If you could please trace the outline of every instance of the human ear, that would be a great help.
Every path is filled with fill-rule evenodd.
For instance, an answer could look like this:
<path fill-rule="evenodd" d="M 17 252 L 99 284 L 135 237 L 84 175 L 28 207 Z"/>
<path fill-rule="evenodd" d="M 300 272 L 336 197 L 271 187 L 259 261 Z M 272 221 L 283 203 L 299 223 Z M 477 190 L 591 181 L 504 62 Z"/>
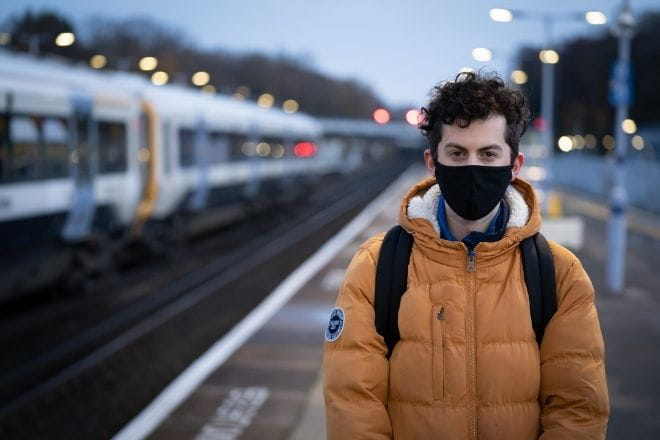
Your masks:
<path fill-rule="evenodd" d="M 430 149 L 426 149 L 424 152 L 424 159 L 427 171 L 429 175 L 434 176 L 435 174 L 435 160 L 434 160 L 432 155 Z"/>
<path fill-rule="evenodd" d="M 511 181 L 513 181 L 519 174 L 522 167 L 524 163 L 524 154 L 522 153 L 518 153 L 518 154 L 514 160 L 512 166 L 512 176 Z"/>

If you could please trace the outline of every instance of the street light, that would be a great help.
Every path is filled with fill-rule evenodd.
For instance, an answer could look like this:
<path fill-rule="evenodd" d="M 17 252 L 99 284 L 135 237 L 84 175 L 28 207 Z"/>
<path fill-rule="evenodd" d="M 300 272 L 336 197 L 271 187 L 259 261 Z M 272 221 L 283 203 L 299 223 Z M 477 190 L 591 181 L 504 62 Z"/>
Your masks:
<path fill-rule="evenodd" d="M 157 58 L 150 56 L 146 56 L 142 58 L 141 58 L 138 63 L 140 70 L 145 71 L 150 71 L 154 70 L 158 66 L 158 62 Z"/>
<path fill-rule="evenodd" d="M 208 72 L 202 71 L 198 71 L 193 74 L 191 80 L 194 85 L 200 87 L 204 86 L 208 84 L 210 80 L 210 76 Z"/>
<path fill-rule="evenodd" d="M 107 59 L 105 56 L 100 54 L 95 54 L 97 55 L 92 56 L 90 60 L 90 66 L 95 69 L 101 69 L 107 65 Z"/>
<path fill-rule="evenodd" d="M 623 293 L 625 273 L 626 233 L 626 222 L 625 213 L 627 202 L 627 192 L 625 186 L 625 160 L 628 135 L 623 130 L 633 131 L 633 124 L 627 123 L 628 117 L 628 107 L 631 99 L 630 80 L 630 64 L 631 40 L 633 36 L 635 25 L 635 19 L 630 10 L 628 0 L 624 0 L 614 30 L 618 37 L 618 58 L 614 68 L 613 89 L 611 95 L 612 104 L 616 105 L 615 128 L 616 139 L 613 143 L 612 149 L 616 148 L 615 179 L 610 198 L 610 208 L 611 212 L 608 230 L 607 287 L 611 292 L 619 294 Z"/>
<path fill-rule="evenodd" d="M 490 16 L 494 21 L 503 22 L 508 22 L 514 19 L 529 19 L 543 22 L 544 33 L 544 48 L 539 55 L 542 62 L 542 79 L 541 114 L 545 124 L 542 134 L 543 144 L 545 150 L 544 155 L 547 162 L 547 177 L 543 183 L 545 195 L 549 194 L 550 181 L 552 180 L 551 163 L 554 139 L 554 66 L 559 60 L 559 54 L 552 47 L 553 42 L 552 31 L 555 21 L 580 21 L 585 20 L 591 24 L 602 24 L 602 18 L 606 16 L 602 12 L 590 11 L 586 14 L 574 12 L 562 13 L 555 13 L 515 10 L 498 8 L 490 10 Z M 542 201 L 542 211 L 546 212 L 549 204 L 549 197 L 545 196 Z"/>
<path fill-rule="evenodd" d="M 485 48 L 476 48 L 472 50 L 472 56 L 474 60 L 481 62 L 487 62 L 491 60 L 492 58 L 492 53 L 489 49 Z"/>
<path fill-rule="evenodd" d="M 526 72 L 522 70 L 513 70 L 511 73 L 511 78 L 514 83 L 518 85 L 522 85 L 527 83 L 528 79 L 528 76 Z"/>
<path fill-rule="evenodd" d="M 55 39 L 55 44 L 59 47 L 67 47 L 72 45 L 75 41 L 75 36 L 73 33 L 69 32 L 61 32 L 63 33 L 59 33 Z"/>

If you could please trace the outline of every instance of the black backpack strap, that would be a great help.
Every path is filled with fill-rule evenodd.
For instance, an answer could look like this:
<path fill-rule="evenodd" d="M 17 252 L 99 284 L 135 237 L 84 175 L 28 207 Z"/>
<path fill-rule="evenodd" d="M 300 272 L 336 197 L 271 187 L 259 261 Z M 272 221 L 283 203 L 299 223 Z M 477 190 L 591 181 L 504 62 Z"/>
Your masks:
<path fill-rule="evenodd" d="M 377 332 L 384 338 L 388 350 L 387 357 L 390 357 L 394 347 L 400 338 L 398 326 L 398 314 L 401 297 L 407 288 L 407 279 L 408 265 L 413 241 L 413 237 L 398 224 L 387 232 L 381 247 L 376 270 L 375 295 L 375 323 Z"/>
<path fill-rule="evenodd" d="M 525 239 L 520 244 L 524 274 L 529 297 L 531 318 L 537 341 L 540 346 L 545 328 L 557 309 L 556 298 L 556 284 L 553 257 L 547 241 L 540 232 Z"/>

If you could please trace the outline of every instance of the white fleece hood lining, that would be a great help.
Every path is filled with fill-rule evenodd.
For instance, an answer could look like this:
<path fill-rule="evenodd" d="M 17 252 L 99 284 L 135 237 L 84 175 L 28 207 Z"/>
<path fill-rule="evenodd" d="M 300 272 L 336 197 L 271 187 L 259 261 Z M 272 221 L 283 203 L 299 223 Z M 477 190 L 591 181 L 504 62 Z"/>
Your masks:
<path fill-rule="evenodd" d="M 409 219 L 421 218 L 430 222 L 438 235 L 440 235 L 440 230 L 437 218 L 438 203 L 440 195 L 440 190 L 439 185 L 434 184 L 422 195 L 415 196 L 408 202 L 407 213 Z M 510 214 L 507 227 L 521 227 L 528 223 L 530 215 L 530 209 L 521 193 L 510 184 L 505 193 L 504 197 L 510 209 Z"/>

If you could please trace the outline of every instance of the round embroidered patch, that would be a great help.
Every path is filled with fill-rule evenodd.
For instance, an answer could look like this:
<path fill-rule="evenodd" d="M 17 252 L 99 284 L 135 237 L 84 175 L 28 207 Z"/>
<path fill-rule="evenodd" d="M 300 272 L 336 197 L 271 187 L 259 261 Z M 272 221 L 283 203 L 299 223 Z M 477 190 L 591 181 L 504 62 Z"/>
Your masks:
<path fill-rule="evenodd" d="M 345 314 L 342 308 L 337 307 L 332 310 L 329 321 L 328 325 L 325 332 L 325 339 L 329 342 L 333 342 L 337 340 L 340 336 L 343 330 L 345 323 Z"/>

